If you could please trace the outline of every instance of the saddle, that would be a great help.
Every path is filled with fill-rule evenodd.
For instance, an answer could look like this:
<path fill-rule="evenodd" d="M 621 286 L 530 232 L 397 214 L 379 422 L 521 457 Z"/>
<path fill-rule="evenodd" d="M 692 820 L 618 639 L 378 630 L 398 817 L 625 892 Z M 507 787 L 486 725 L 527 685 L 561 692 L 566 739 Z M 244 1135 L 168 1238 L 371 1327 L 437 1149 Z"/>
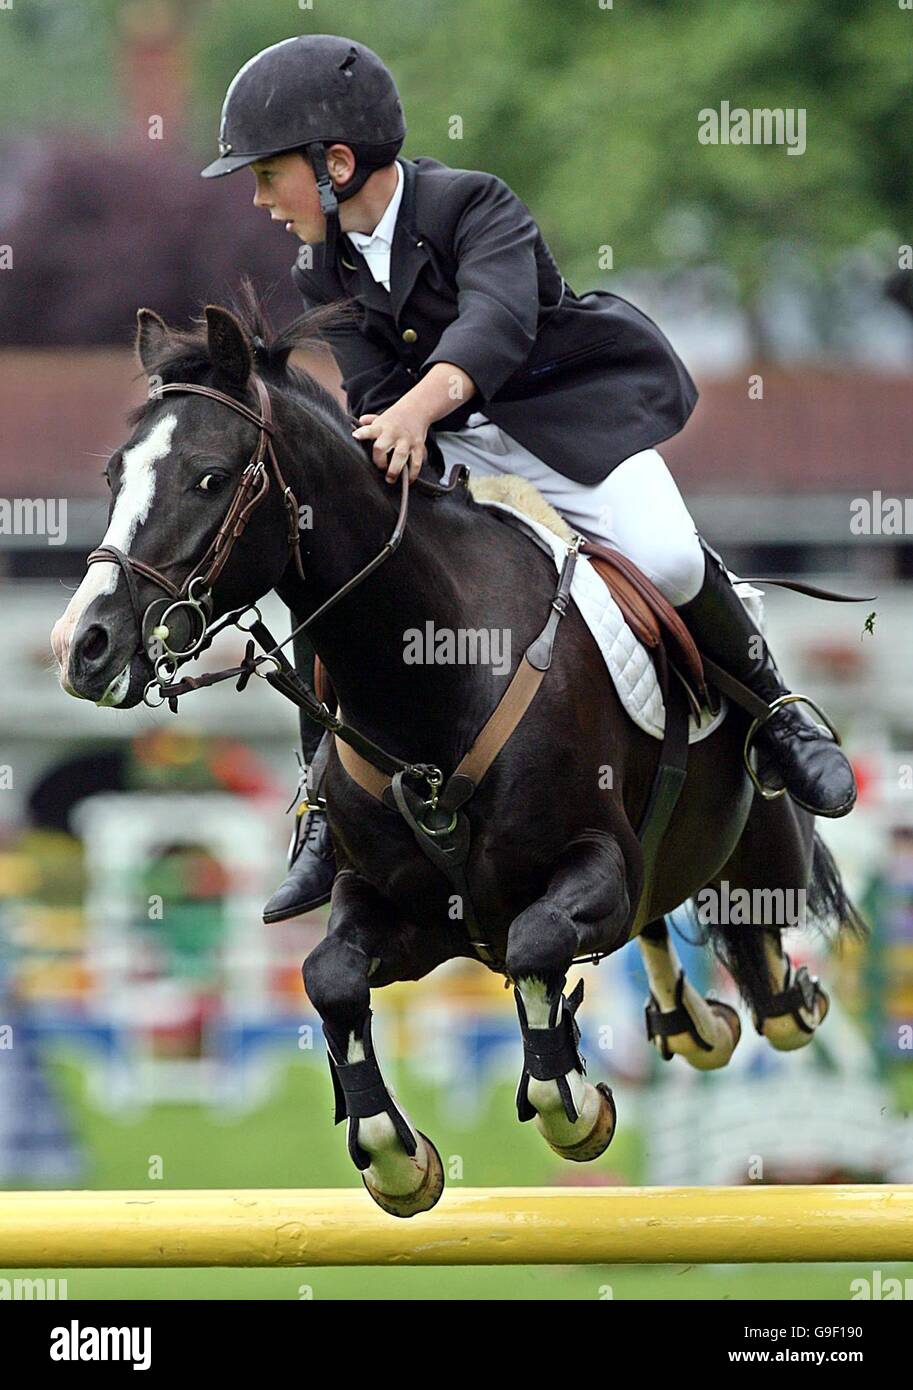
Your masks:
<path fill-rule="evenodd" d="M 635 636 L 654 655 L 662 643 L 666 645 L 670 662 L 682 678 L 690 682 L 699 699 L 713 709 L 711 695 L 706 683 L 702 657 L 689 630 L 675 609 L 646 575 L 627 556 L 589 540 L 584 540 L 579 550 L 589 557 L 592 567 L 603 581 Z M 319 657 L 315 655 L 315 688 L 318 698 L 326 703 L 333 699 L 331 684 Z M 517 519 L 498 513 L 498 518 L 519 527 Z"/>
<path fill-rule="evenodd" d="M 689 630 L 673 606 L 639 568 L 622 553 L 585 539 L 580 546 L 581 553 L 589 556 L 592 567 L 603 581 L 635 636 L 653 654 L 662 642 L 666 646 L 669 661 L 683 679 L 689 680 L 700 701 L 710 706 L 711 701 L 706 682 L 702 657 Z"/>

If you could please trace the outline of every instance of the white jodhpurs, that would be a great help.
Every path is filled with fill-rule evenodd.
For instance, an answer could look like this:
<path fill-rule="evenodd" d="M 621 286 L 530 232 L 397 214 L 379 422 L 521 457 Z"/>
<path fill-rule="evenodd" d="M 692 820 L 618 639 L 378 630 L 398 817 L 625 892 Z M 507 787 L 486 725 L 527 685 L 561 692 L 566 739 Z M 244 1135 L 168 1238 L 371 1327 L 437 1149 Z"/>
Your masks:
<path fill-rule="evenodd" d="M 693 520 L 662 457 L 654 448 L 624 459 L 603 481 L 591 486 L 562 476 L 477 412 L 462 430 L 435 434 L 449 472 L 456 463 L 465 464 L 475 476 L 509 474 L 525 477 L 570 524 L 590 538 L 621 551 L 638 566 L 675 607 L 697 596 L 704 579 L 704 557 Z"/>

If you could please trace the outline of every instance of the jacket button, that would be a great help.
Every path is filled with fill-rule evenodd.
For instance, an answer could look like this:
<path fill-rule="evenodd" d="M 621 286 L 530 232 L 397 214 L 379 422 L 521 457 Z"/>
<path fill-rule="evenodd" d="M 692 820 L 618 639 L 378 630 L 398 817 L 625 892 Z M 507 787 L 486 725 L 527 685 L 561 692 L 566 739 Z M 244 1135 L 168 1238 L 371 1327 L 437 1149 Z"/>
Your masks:
<path fill-rule="evenodd" d="M 411 328 L 406 328 L 402 334 L 402 340 L 407 343 L 411 344 L 416 342 L 418 337 L 417 331 Z"/>

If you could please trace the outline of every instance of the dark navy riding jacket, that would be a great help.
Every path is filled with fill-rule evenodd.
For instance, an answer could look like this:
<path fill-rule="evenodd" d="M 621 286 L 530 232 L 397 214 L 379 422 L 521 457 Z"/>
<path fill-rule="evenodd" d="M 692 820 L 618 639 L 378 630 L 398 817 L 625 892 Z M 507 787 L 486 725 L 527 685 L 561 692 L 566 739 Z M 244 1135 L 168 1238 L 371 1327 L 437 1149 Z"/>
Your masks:
<path fill-rule="evenodd" d="M 473 411 L 480 411 L 560 474 L 586 484 L 598 483 L 622 460 L 679 432 L 693 410 L 698 394 L 688 372 L 658 327 L 630 303 L 604 290 L 578 295 L 566 284 L 529 210 L 501 179 L 489 173 L 451 168 L 429 158 L 401 159 L 404 187 L 391 251 L 389 292 L 375 281 L 366 262 L 345 235 L 338 237 L 334 265 L 320 269 L 292 268 L 294 282 L 307 307 L 353 298 L 357 305 L 354 320 L 323 331 L 340 369 L 352 414 L 380 413 L 404 395 L 437 362 L 455 363 L 469 375 L 479 392 L 429 430 L 429 452 L 434 430 L 459 430 Z"/>

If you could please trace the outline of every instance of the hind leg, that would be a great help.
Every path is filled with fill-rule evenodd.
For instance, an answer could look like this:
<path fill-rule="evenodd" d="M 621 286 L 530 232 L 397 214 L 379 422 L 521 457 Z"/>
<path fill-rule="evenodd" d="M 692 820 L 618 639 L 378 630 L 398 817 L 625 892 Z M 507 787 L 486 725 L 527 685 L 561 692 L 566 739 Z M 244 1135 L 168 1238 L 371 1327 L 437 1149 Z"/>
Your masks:
<path fill-rule="evenodd" d="M 781 946 L 783 928 L 805 924 L 807 897 L 814 867 L 814 818 L 786 797 L 770 802 L 756 796 L 743 836 L 705 901 L 711 915 L 704 917 L 701 907 L 702 895 L 698 895 L 699 919 L 708 923 L 714 948 L 731 973 L 752 1011 L 757 1029 L 777 1050 L 790 1051 L 806 1046 L 828 1013 L 829 997 L 804 966 L 797 971 Z M 714 917 L 713 905 L 726 906 L 725 914 Z"/>
<path fill-rule="evenodd" d="M 623 944 L 628 907 L 624 860 L 616 843 L 610 836 L 593 834 L 567 847 L 543 897 L 532 903 L 510 925 L 506 961 L 507 972 L 515 984 L 515 996 L 524 1044 L 524 1065 L 516 1098 L 520 1121 L 533 1121 L 554 1151 L 564 1158 L 580 1162 L 593 1160 L 607 1148 L 614 1134 L 616 1114 L 611 1092 L 605 1084 L 593 1085 L 585 1077 L 585 1065 L 578 1049 L 580 1034 L 575 1015 L 583 996 L 582 980 L 567 999 L 563 993 L 568 968 L 577 954 Z"/>
<path fill-rule="evenodd" d="M 741 1027 L 737 1011 L 722 1001 L 702 997 L 687 979 L 664 919 L 659 919 L 643 927 L 637 941 L 647 972 L 651 994 L 646 1009 L 647 1036 L 667 1062 L 674 1055 L 681 1055 L 690 1065 L 701 1070 L 719 1069 L 728 1064 L 740 1039 Z"/>
<path fill-rule="evenodd" d="M 753 1004 L 756 1028 L 778 1051 L 791 1051 L 806 1047 L 829 1012 L 829 998 L 816 976 L 811 976 L 805 966 L 796 970 L 788 955 L 782 949 L 781 932 L 765 929 L 763 933 L 769 992 Z"/>

